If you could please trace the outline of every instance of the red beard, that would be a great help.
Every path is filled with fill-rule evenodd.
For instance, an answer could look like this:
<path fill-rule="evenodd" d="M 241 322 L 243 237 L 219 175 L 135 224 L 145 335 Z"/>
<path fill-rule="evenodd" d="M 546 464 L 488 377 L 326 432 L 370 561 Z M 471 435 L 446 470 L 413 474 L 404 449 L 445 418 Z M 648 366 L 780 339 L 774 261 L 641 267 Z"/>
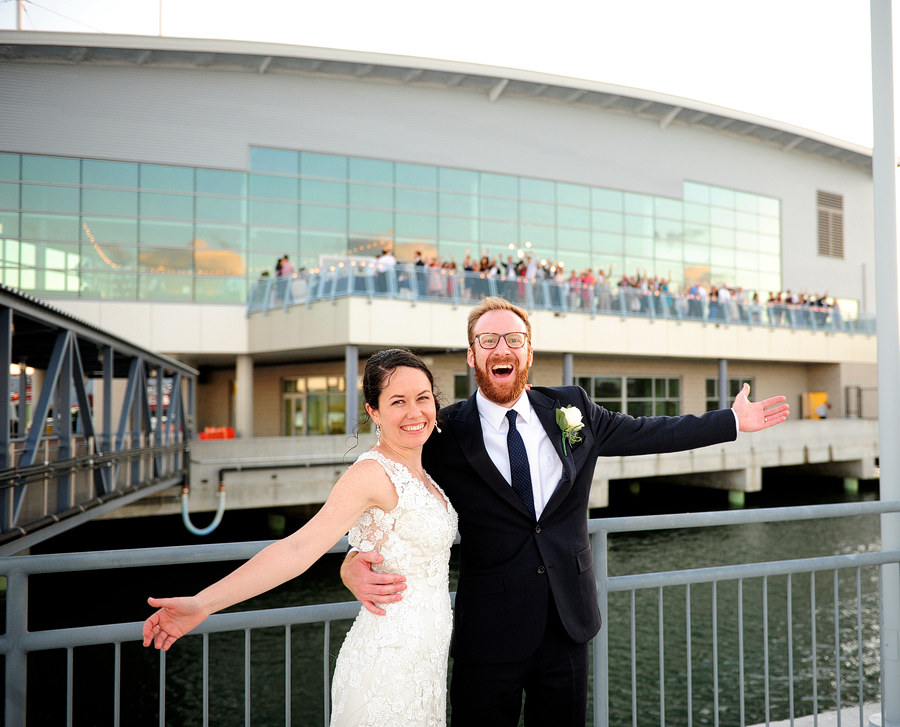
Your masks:
<path fill-rule="evenodd" d="M 514 377 L 502 384 L 496 383 L 491 377 L 487 368 L 479 368 L 476 364 L 474 371 L 476 382 L 482 393 L 488 400 L 500 405 L 510 404 L 515 402 L 520 397 L 528 382 L 528 367 L 515 367 Z M 485 364 L 485 367 L 497 362 L 490 364 Z"/>

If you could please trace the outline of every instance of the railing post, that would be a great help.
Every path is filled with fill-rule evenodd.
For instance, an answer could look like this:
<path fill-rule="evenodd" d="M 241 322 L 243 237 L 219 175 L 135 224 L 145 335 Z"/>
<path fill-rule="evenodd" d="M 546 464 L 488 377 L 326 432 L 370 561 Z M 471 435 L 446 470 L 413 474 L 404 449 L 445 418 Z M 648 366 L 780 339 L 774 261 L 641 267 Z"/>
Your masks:
<path fill-rule="evenodd" d="M 27 634 L 28 587 L 28 577 L 22 570 L 11 570 L 7 575 L 6 630 L 6 638 L 8 642 L 8 649 L 5 655 L 5 725 L 26 725 L 26 718 L 27 655 L 21 646 L 21 640 Z"/>
<path fill-rule="evenodd" d="M 608 596 L 608 553 L 607 530 L 600 530 L 592 535 L 592 548 L 598 597 L 598 605 L 603 622 L 599 632 L 593 641 L 594 689 L 594 727 L 609 727 L 609 674 L 608 649 L 609 645 Z"/>

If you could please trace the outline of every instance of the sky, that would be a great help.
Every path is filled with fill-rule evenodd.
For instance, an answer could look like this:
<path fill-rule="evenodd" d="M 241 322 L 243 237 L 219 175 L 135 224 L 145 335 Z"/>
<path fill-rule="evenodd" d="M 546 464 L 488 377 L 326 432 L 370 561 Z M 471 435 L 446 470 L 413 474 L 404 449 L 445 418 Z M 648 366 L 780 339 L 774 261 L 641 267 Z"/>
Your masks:
<path fill-rule="evenodd" d="M 167 0 L 24 0 L 23 29 L 32 30 L 251 40 L 455 60 L 536 71 L 652 90 L 739 110 L 788 123 L 868 147 L 873 145 L 869 0 L 641 0 L 456 0 L 452 3 L 422 0 Z M 0 0 L 0 29 L 16 29 L 16 0 Z"/>

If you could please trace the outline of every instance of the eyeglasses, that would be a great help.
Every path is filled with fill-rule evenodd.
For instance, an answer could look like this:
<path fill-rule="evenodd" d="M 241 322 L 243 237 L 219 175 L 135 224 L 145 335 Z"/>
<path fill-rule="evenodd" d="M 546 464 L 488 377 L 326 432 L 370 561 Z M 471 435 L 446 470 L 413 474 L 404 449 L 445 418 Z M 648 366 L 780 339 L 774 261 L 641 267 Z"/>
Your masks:
<path fill-rule="evenodd" d="M 524 346 L 527 338 L 527 334 L 523 332 L 512 332 L 504 334 L 488 333 L 476 334 L 474 337 L 483 349 L 493 349 L 497 347 L 501 338 L 505 339 L 507 346 L 512 349 L 520 348 Z"/>

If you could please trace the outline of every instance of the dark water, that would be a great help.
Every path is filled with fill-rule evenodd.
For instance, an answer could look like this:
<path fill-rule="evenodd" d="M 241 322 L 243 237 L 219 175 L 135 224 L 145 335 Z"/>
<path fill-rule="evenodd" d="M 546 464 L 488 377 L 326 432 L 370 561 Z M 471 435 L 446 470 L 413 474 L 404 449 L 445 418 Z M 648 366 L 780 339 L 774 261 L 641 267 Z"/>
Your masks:
<path fill-rule="evenodd" d="M 879 518 L 861 518 L 629 534 L 609 538 L 611 575 L 879 550 Z M 29 616 L 32 629 L 137 621 L 149 615 L 146 596 L 191 594 L 230 571 L 235 564 L 224 563 L 33 578 Z M 660 725 L 659 593 L 655 590 L 635 596 L 637 689 L 633 694 L 631 675 L 631 615 L 629 594 L 611 594 L 607 624 L 610 636 L 610 725 L 632 725 L 632 702 L 636 697 L 638 724 Z M 796 576 L 791 580 L 795 716 L 812 713 L 812 676 L 817 674 L 819 710 L 834 707 L 837 695 L 834 641 L 834 582 L 831 572 L 815 576 L 817 663 L 813 670 L 810 576 Z M 97 522 L 45 544 L 42 553 L 277 538 L 267 512 L 228 512 L 217 533 L 202 539 L 187 534 L 178 518 L 153 518 L 138 522 Z M 252 631 L 250 705 L 252 724 L 266 727 L 285 724 L 284 628 Z M 291 628 L 291 724 L 322 725 L 325 683 L 323 672 L 324 626 L 310 625 Z M 244 632 L 210 636 L 210 725 L 244 725 Z M 665 722 L 687 724 L 687 649 L 685 588 L 673 588 L 663 591 Z M 726 582 L 716 587 L 718 644 L 719 718 L 722 725 L 739 725 L 741 712 L 738 631 L 738 583 Z M 74 650 L 75 725 L 113 725 L 113 646 Z M 691 587 L 692 723 L 713 725 L 713 588 L 703 585 Z M 202 725 L 202 639 L 186 637 L 167 654 L 166 725 Z M 750 579 L 741 586 L 744 622 L 744 724 L 764 723 L 766 682 L 764 676 L 763 581 Z M 595 512 L 594 517 L 727 509 L 726 493 L 698 489 L 644 486 L 639 490 L 614 484 L 608 509 Z M 122 725 L 158 725 L 159 656 L 135 643 L 122 645 Z M 767 581 L 770 720 L 789 718 L 787 577 Z M 784 474 L 765 478 L 763 492 L 747 496 L 747 508 L 877 499 L 876 483 L 864 483 L 859 494 L 845 494 L 840 480 L 810 479 Z M 32 654 L 29 658 L 29 725 L 65 724 L 65 651 Z M 280 607 L 350 600 L 337 577 L 341 556 L 327 556 L 300 578 L 235 609 Z M 841 639 L 845 645 L 839 656 L 842 705 L 857 704 L 859 668 L 856 646 L 856 570 L 839 575 L 838 604 Z M 867 652 L 877 653 L 877 586 L 875 569 L 862 570 L 863 638 Z M 873 657 L 864 663 L 864 700 L 878 699 L 878 663 Z M 350 621 L 332 623 L 331 666 Z M 287 518 L 287 532 L 302 524 L 302 519 Z M 451 564 L 451 587 L 455 589 L 455 552 Z"/>

